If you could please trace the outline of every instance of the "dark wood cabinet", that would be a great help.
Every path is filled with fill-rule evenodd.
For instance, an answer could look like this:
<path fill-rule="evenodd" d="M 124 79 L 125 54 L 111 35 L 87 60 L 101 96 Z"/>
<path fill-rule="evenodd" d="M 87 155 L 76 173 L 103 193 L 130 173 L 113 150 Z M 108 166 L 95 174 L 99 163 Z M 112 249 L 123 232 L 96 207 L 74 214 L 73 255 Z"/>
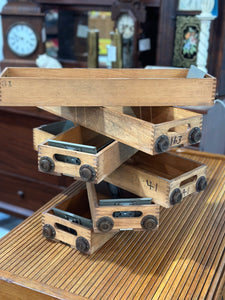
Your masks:
<path fill-rule="evenodd" d="M 35 211 L 70 184 L 74 179 L 62 176 L 54 176 L 42 173 L 38 171 L 38 163 L 37 152 L 33 150 L 33 139 L 32 132 L 33 128 L 45 124 L 57 121 L 60 119 L 37 108 L 10 108 L 6 107 L 0 109 L 0 135 L 1 139 L 0 158 L 0 209 L 6 211 L 11 211 L 11 213 L 17 213 L 26 216 L 27 214 L 27 210 Z M 21 209 L 16 209 L 17 206 Z"/>

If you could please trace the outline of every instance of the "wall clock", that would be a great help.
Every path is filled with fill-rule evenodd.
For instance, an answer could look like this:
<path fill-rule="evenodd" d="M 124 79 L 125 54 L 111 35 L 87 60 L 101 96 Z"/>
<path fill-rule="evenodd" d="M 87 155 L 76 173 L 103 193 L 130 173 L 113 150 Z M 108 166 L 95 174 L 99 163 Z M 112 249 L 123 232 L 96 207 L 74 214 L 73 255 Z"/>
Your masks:
<path fill-rule="evenodd" d="M 122 35 L 123 45 L 123 67 L 128 68 L 137 67 L 138 57 L 138 40 L 140 32 L 140 23 L 145 22 L 146 16 L 146 12 L 144 4 L 139 1 L 135 0 L 122 0 L 113 2 L 112 11 L 112 18 L 115 22 L 115 26 Z"/>
<path fill-rule="evenodd" d="M 19 56 L 20 57 L 25 57 L 31 55 L 36 49 L 38 45 L 38 37 L 35 31 L 31 26 L 26 23 L 17 23 L 11 26 L 7 34 L 7 43 L 9 48 L 14 54 Z"/>
<path fill-rule="evenodd" d="M 42 13 L 38 4 L 30 2 L 18 1 L 10 1 L 3 7 L 2 14 L 3 42 L 4 44 L 3 49 L 4 59 L 0 62 L 1 69 L 10 66 L 20 67 L 25 66 L 32 67 L 36 66 L 35 61 L 39 54 L 43 54 L 45 52 L 44 19 L 44 14 Z"/>

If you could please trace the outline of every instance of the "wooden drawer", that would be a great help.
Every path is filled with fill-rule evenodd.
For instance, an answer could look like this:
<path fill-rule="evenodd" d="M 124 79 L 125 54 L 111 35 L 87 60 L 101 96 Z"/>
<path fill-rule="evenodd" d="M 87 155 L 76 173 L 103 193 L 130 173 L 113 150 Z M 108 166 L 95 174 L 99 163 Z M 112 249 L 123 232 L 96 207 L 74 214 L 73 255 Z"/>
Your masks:
<path fill-rule="evenodd" d="M 104 179 L 106 181 L 122 188 L 136 194 L 141 197 L 152 197 L 154 203 L 156 203 L 167 208 L 179 202 L 187 196 L 195 192 L 199 192 L 206 188 L 207 183 L 206 180 L 206 172 L 207 166 L 203 164 L 168 153 L 163 153 L 156 156 L 151 156 L 139 151 L 138 153 L 111 174 Z"/>
<path fill-rule="evenodd" d="M 128 146 L 112 140 L 107 137 L 86 128 L 80 126 L 76 126 L 53 138 L 46 141 L 38 146 L 39 171 L 46 172 L 53 174 L 62 174 L 71 176 L 77 179 L 97 183 L 103 180 L 106 176 L 112 172 L 124 162 L 132 156 L 137 150 Z M 41 134 L 41 128 L 38 128 L 39 133 L 39 137 Z"/>
<path fill-rule="evenodd" d="M 31 211 L 35 211 L 49 201 L 52 197 L 56 195 L 63 190 L 63 188 L 42 182 L 38 182 L 27 178 L 23 178 L 16 176 L 11 175 L 1 172 L 0 175 L 1 186 L 0 201 L 9 204 L 31 210 Z"/>
<path fill-rule="evenodd" d="M 123 198 L 124 202 L 125 203 L 121 204 L 121 199 L 113 199 L 110 196 L 109 190 L 100 188 L 96 191 L 95 185 L 91 183 L 87 183 L 87 188 L 92 218 L 94 231 L 99 233 L 104 232 L 115 232 L 119 230 L 128 230 L 149 231 L 153 230 L 158 229 L 159 223 L 159 219 L 160 205 L 152 204 L 150 199 L 150 204 L 132 204 L 131 200 L 138 201 L 138 199 L 141 203 L 141 199 L 134 195 L 129 196 L 129 194 L 125 193 L 126 198 Z M 103 206 L 100 205 L 101 200 L 104 200 L 105 205 Z M 109 205 L 106 203 L 110 200 L 113 204 Z M 116 188 L 115 186 L 112 188 Z"/>
<path fill-rule="evenodd" d="M 0 105 L 25 106 L 41 106 L 45 105 L 54 106 L 61 106 L 63 101 L 63 106 L 142 106 L 207 105 L 212 105 L 215 98 L 216 79 L 210 75 L 206 74 L 204 78 L 187 78 L 188 73 L 188 69 L 124 69 L 118 70 L 114 69 L 51 69 L 29 68 L 7 68 L 2 72 L 0 80 L 1 92 Z"/>
<path fill-rule="evenodd" d="M 167 151 L 172 148 L 182 145 L 187 145 L 196 143 L 200 141 L 201 137 L 202 124 L 203 116 L 199 114 L 178 108 L 170 107 L 128 107 L 124 108 L 94 107 L 77 107 L 59 108 L 49 107 L 45 109 L 70 120 L 76 123 L 91 129 L 146 153 L 153 155 L 159 153 Z"/>
<path fill-rule="evenodd" d="M 74 186 L 74 191 L 69 197 L 65 195 L 66 196 L 61 197 L 61 200 L 53 207 L 42 213 L 43 231 L 43 235 L 47 238 L 52 240 L 64 242 L 65 243 L 85 254 L 91 254 L 99 248 L 111 238 L 116 234 L 112 232 L 106 233 L 94 233 L 91 220 L 91 215 L 89 207 L 87 192 L 85 188 L 85 184 L 81 182 L 78 186 Z M 64 212 L 68 213 L 73 214 L 73 217 L 64 216 Z M 74 219 L 74 214 L 76 215 Z"/>

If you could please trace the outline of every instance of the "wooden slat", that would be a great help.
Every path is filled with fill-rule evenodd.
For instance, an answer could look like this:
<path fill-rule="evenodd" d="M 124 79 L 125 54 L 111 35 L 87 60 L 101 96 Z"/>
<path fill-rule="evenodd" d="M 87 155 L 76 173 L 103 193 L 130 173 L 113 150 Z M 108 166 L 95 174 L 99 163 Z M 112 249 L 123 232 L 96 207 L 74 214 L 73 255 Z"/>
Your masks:
<path fill-rule="evenodd" d="M 48 296 L 58 299 L 73 299 L 77 297 L 83 297 L 87 299 L 215 299 L 222 294 L 225 259 L 224 252 L 225 241 L 224 237 L 225 199 L 225 170 L 224 157 L 219 155 L 210 155 L 187 150 L 190 154 L 176 153 L 208 165 L 208 185 L 206 191 L 188 196 L 184 202 L 169 209 L 162 209 L 160 215 L 160 225 L 158 231 L 153 233 L 145 232 L 122 232 L 117 234 L 97 251 L 90 256 L 86 256 L 64 244 L 47 241 L 41 234 L 41 212 L 46 210 L 59 200 L 63 200 L 67 194 L 71 194 L 80 187 L 81 183 L 77 182 L 52 200 L 37 212 L 12 231 L 0 241 L 0 277 L 4 282 L 11 281 L 10 289 L 15 296 L 16 286 L 28 287 L 30 298 L 35 298 L 32 294 L 33 289 L 37 294 L 41 291 Z M 5 295 L 7 285 L 0 282 L 0 299 Z M 23 288 L 19 291 L 23 296 Z"/>

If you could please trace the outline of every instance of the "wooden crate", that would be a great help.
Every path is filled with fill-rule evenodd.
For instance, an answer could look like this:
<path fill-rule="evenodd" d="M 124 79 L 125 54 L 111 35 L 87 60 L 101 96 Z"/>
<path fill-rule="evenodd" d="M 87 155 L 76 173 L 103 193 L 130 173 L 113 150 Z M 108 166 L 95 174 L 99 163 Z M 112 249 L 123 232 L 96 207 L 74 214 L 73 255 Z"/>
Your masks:
<path fill-rule="evenodd" d="M 7 68 L 1 73 L 0 84 L 1 90 L 0 105 L 9 106 L 42 106 L 46 105 L 51 106 L 72 106 L 161 106 L 212 105 L 215 98 L 216 79 L 208 74 L 202 79 L 194 79 L 186 78 L 188 73 L 188 69 L 119 69 L 50 69 L 28 68 Z"/>
<path fill-rule="evenodd" d="M 96 191 L 95 185 L 91 183 L 87 183 L 87 188 L 89 201 L 93 224 L 94 231 L 97 233 L 106 232 L 116 232 L 119 230 L 130 230 L 147 231 L 154 230 L 158 229 L 159 223 L 159 218 L 160 206 L 155 204 L 135 205 L 123 205 L 101 206 L 99 204 L 99 199 L 111 199 L 110 195 L 106 189 L 100 189 L 100 191 Z M 136 199 L 138 197 L 132 194 L 132 198 Z M 118 203 L 118 198 L 113 200 Z M 117 216 L 123 214 L 123 217 L 119 217 Z"/>
<path fill-rule="evenodd" d="M 183 198 L 195 192 L 199 192 L 205 188 L 207 184 L 206 179 L 206 172 L 207 166 L 198 162 L 193 161 L 189 159 L 183 158 L 173 154 L 165 153 L 155 156 L 148 155 L 142 152 L 138 152 L 129 160 L 111 174 L 104 179 L 106 181 L 122 188 L 136 194 L 141 197 L 152 197 L 154 203 L 155 203 L 168 208 L 177 203 L 181 202 Z"/>
<path fill-rule="evenodd" d="M 101 182 L 106 176 L 112 172 L 133 155 L 137 150 L 126 145 L 110 139 L 100 134 L 81 126 L 76 126 L 52 138 L 52 141 L 62 141 L 62 142 L 96 146 L 101 145 L 106 143 L 107 145 L 101 149 L 95 154 L 73 150 L 70 149 L 70 146 L 66 149 L 61 148 L 49 145 L 50 141 L 46 140 L 38 146 L 38 156 L 39 170 L 43 172 L 54 174 L 62 174 L 71 176 L 77 179 L 97 183 Z M 38 128 L 34 131 L 36 137 L 34 140 L 43 141 L 46 137 L 46 132 L 42 135 L 42 128 Z"/>
<path fill-rule="evenodd" d="M 69 220 L 67 220 L 55 215 L 54 214 L 52 209 L 55 208 L 90 219 L 91 217 L 88 200 L 87 191 L 83 183 L 79 188 L 75 189 L 73 194 L 67 197 L 42 213 L 43 235 L 47 238 L 51 240 L 64 242 L 65 243 L 85 254 L 91 254 L 99 248 L 111 238 L 112 238 L 115 233 L 111 232 L 107 233 L 95 233 L 92 228 L 86 227 L 80 224 L 73 223 Z"/>
<path fill-rule="evenodd" d="M 114 108 L 104 107 L 81 108 L 77 107 L 44 107 L 44 109 L 63 117 L 88 128 L 124 143 L 146 153 L 153 155 L 159 153 L 167 151 L 172 148 L 182 145 L 187 145 L 197 143 L 201 138 L 202 123 L 203 117 L 202 115 L 183 109 L 171 107 L 123 107 Z"/>
<path fill-rule="evenodd" d="M 63 107 L 41 107 L 45 110 L 94 130 L 149 154 L 153 155 L 172 148 L 182 145 L 187 145 L 196 143 L 201 137 L 202 121 L 203 117 L 199 114 L 183 109 L 172 107 L 120 107 L 116 108 L 102 107 L 95 108 Z"/>

